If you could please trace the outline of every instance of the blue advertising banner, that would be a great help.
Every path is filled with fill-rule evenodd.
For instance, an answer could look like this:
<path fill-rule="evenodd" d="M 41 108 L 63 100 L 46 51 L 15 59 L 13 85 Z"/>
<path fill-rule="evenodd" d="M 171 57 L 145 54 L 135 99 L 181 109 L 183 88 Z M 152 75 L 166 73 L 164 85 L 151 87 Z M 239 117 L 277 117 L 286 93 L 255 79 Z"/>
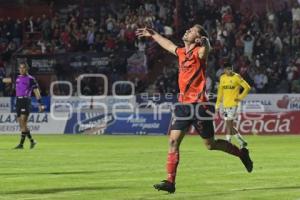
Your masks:
<path fill-rule="evenodd" d="M 161 113 L 160 116 L 156 116 L 152 113 L 141 113 L 137 114 L 125 113 L 117 113 L 117 118 L 114 123 L 112 123 L 108 125 L 105 131 L 106 134 L 134 134 L 138 135 L 159 134 L 167 134 L 171 120 L 171 113 Z"/>
<path fill-rule="evenodd" d="M 50 112 L 51 98 L 49 97 L 42 97 L 42 102 L 45 107 L 45 111 L 43 111 L 48 113 Z M 31 112 L 34 113 L 35 113 L 39 112 L 38 107 L 39 104 L 38 103 L 35 97 L 32 97 L 31 100 Z M 11 112 L 16 112 L 16 97 L 11 97 Z"/>
<path fill-rule="evenodd" d="M 167 134 L 171 120 L 171 113 L 161 113 L 156 115 L 150 112 L 146 113 L 138 113 L 121 112 L 117 113 L 110 113 L 106 114 L 100 113 L 73 113 L 71 117 L 67 122 L 65 130 L 65 133 L 71 133 L 76 134 L 80 133 L 85 134 L 114 134 L 119 135 L 124 134 L 137 135 L 160 134 Z"/>

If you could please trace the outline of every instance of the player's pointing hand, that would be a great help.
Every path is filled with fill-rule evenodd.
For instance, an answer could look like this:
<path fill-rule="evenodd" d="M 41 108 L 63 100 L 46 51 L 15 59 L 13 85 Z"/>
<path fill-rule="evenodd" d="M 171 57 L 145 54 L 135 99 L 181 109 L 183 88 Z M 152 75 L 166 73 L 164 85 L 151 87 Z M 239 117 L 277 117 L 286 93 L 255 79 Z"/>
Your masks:
<path fill-rule="evenodd" d="M 151 37 L 154 33 L 155 35 L 155 31 L 151 29 L 144 27 L 146 28 L 141 28 L 137 29 L 135 33 L 136 33 L 136 36 L 140 37 L 138 38 L 143 37 Z"/>

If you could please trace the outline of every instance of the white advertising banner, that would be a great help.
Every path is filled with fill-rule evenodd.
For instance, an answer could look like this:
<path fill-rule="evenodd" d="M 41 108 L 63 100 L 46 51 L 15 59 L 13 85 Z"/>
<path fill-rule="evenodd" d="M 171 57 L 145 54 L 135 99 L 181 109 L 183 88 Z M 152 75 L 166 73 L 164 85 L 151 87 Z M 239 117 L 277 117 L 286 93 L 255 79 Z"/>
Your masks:
<path fill-rule="evenodd" d="M 50 113 L 34 113 L 29 115 L 28 122 L 28 126 L 31 132 L 35 133 L 48 134 L 63 134 L 64 132 L 67 120 L 66 120 L 68 116 L 53 116 L 52 117 Z M 17 119 L 17 115 L 14 113 L 1 113 L 0 116 L 0 134 L 15 133 L 20 133 L 19 123 L 18 123 Z"/>
<path fill-rule="evenodd" d="M 300 94 L 249 94 L 241 104 L 241 109 L 242 107 L 243 112 L 277 112 L 296 111 L 300 111 Z"/>
<path fill-rule="evenodd" d="M 7 113 L 11 112 L 11 101 L 10 97 L 0 97 L 0 113 Z"/>

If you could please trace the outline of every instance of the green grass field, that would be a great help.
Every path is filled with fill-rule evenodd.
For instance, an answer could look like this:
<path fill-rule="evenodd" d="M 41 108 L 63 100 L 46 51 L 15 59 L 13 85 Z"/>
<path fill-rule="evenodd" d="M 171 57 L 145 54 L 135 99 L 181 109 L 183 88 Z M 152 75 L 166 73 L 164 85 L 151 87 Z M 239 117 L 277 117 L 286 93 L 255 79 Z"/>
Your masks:
<path fill-rule="evenodd" d="M 39 135 L 35 136 L 38 141 L 37 149 L 28 150 L 28 142 L 25 150 L 12 150 L 19 140 L 19 135 L 1 135 L 0 140 L 0 199 L 11 200 L 21 199 L 52 200 L 151 200 L 171 199 L 176 200 L 244 200 L 248 199 L 259 200 L 300 200 L 300 136 L 248 136 L 249 145 L 254 163 L 254 171 L 250 174 L 246 172 L 239 159 L 220 152 L 206 150 L 200 138 L 196 136 L 189 136 L 184 139 L 181 149 L 181 158 L 178 172 L 176 193 L 170 195 L 164 192 L 159 192 L 153 189 L 152 185 L 165 178 L 165 166 L 167 146 L 167 136 L 105 136 L 61 135 Z"/>

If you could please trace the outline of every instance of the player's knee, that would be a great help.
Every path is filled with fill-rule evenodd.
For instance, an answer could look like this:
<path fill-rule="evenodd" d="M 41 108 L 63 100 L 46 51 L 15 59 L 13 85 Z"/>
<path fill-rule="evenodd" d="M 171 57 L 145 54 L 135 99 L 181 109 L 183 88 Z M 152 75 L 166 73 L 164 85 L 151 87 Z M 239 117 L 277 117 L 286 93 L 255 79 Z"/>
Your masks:
<path fill-rule="evenodd" d="M 231 129 L 227 129 L 229 130 L 226 130 L 226 135 L 232 135 L 232 133 Z"/>
<path fill-rule="evenodd" d="M 28 131 L 28 129 L 27 125 L 22 123 L 20 126 L 20 130 L 23 132 L 24 132 Z"/>
<path fill-rule="evenodd" d="M 169 146 L 173 148 L 177 148 L 179 143 L 178 144 L 178 140 L 174 139 L 169 139 Z"/>

